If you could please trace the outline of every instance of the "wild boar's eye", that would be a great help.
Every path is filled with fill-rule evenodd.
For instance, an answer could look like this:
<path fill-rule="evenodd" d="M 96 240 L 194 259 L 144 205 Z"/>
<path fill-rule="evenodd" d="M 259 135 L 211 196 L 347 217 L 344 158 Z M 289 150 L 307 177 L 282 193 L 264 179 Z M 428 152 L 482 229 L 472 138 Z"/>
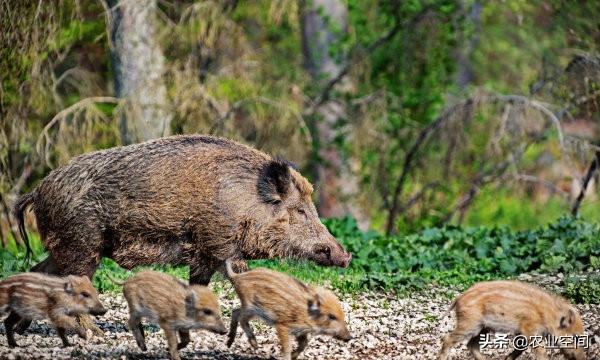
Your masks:
<path fill-rule="evenodd" d="M 297 209 L 297 210 L 300 215 L 306 216 L 306 213 L 304 209 L 300 208 Z"/>
<path fill-rule="evenodd" d="M 213 311 L 209 309 L 203 309 L 202 311 L 205 315 L 209 316 L 213 314 Z"/>
<path fill-rule="evenodd" d="M 90 296 L 90 294 L 86 292 L 82 292 L 81 295 L 81 296 L 85 298 L 89 298 Z"/>
<path fill-rule="evenodd" d="M 331 314 L 328 315 L 328 316 L 330 320 L 335 321 L 337 320 L 337 317 L 335 315 Z"/>

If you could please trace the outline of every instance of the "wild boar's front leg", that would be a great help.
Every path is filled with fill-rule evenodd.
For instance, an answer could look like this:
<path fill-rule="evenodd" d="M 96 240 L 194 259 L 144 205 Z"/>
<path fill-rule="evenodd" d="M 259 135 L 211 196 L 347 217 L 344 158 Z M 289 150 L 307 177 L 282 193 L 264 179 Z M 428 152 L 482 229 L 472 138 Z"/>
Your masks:
<path fill-rule="evenodd" d="M 207 286 L 209 283 L 213 275 L 224 262 L 213 257 L 204 256 L 204 257 L 197 258 L 193 259 L 190 264 L 190 284 L 200 285 Z"/>

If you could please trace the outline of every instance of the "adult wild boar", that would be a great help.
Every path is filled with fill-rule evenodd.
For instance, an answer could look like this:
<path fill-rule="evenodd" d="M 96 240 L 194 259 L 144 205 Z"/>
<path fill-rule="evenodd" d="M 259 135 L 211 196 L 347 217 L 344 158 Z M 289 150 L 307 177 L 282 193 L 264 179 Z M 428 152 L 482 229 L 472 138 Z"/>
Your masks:
<path fill-rule="evenodd" d="M 173 136 L 143 143 L 84 154 L 73 159 L 70 163 L 51 172 L 34 191 L 21 197 L 13 208 L 23 237 L 30 252 L 24 225 L 24 210 L 31 204 L 42 240 L 50 256 L 32 270 L 57 274 L 93 275 L 102 257 L 109 257 L 125 268 L 151 264 L 188 264 L 190 268 L 190 283 L 206 285 L 228 257 L 236 257 L 238 266 L 244 268 L 243 260 L 282 257 L 309 259 L 322 265 L 347 267 L 351 257 L 321 223 L 311 197 L 312 185 L 286 162 L 234 141 L 210 136 Z"/>

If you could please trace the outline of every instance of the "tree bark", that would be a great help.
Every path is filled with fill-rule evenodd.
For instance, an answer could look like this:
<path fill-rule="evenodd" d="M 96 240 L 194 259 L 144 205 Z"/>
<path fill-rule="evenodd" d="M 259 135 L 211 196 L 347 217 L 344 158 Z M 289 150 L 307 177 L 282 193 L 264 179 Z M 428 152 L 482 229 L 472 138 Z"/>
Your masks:
<path fill-rule="evenodd" d="M 339 120 L 346 117 L 346 107 L 340 102 L 336 102 L 329 98 L 318 105 L 310 121 L 314 139 L 313 150 L 313 175 L 318 191 L 318 210 L 321 215 L 327 217 L 341 217 L 349 214 L 355 218 L 363 229 L 368 227 L 368 220 L 363 211 L 356 202 L 356 196 L 358 192 L 358 178 L 350 168 L 349 163 L 343 156 L 335 142 L 341 134 Z M 332 47 L 339 43 L 340 37 L 347 29 L 347 9 L 344 2 L 340 0 L 308 0 L 302 3 L 301 12 L 301 20 L 304 66 L 318 88 L 323 88 L 344 71 L 345 56 L 338 57 L 333 53 Z M 336 87 L 344 87 L 343 80 Z"/>
<path fill-rule="evenodd" d="M 475 75 L 471 61 L 471 56 L 479 44 L 481 28 L 481 19 L 482 5 L 479 1 L 475 1 L 471 6 L 469 13 L 466 20 L 473 26 L 473 32 L 465 39 L 462 47 L 457 49 L 456 58 L 457 65 L 456 76 L 456 82 L 459 90 L 465 91 L 468 86 L 472 84 L 475 79 Z M 463 1 L 460 6 L 466 6 Z"/>
<path fill-rule="evenodd" d="M 147 140 L 169 135 L 172 116 L 170 112 L 166 86 L 163 80 L 165 69 L 165 60 L 157 38 L 156 0 L 106 0 L 109 7 L 109 29 L 111 44 L 111 58 L 113 66 L 115 92 L 117 97 L 128 99 L 127 111 L 122 114 L 120 121 L 120 131 L 123 144 L 128 144 Z"/>

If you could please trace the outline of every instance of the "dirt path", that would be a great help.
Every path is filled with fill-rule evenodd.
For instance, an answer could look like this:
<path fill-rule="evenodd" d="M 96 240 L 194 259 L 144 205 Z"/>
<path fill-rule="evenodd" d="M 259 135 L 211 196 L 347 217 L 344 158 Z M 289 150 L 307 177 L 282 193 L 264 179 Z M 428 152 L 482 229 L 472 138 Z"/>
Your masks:
<path fill-rule="evenodd" d="M 450 301 L 433 288 L 421 294 L 402 299 L 381 293 L 372 293 L 343 299 L 343 304 L 354 339 L 347 344 L 322 336 L 313 337 L 302 359 L 434 359 L 439 350 L 441 337 L 451 330 L 454 324 L 453 315 L 447 311 Z M 156 326 L 146 326 L 148 351 L 143 353 L 138 349 L 132 336 L 125 326 L 127 318 L 127 306 L 121 294 L 105 294 L 100 297 L 110 311 L 97 321 L 106 337 L 94 337 L 86 341 L 81 340 L 74 336 L 69 337 L 76 345 L 66 349 L 60 347 L 60 340 L 46 322 L 38 322 L 23 336 L 17 336 L 17 341 L 22 347 L 15 349 L 8 349 L 3 326 L 0 326 L 0 359 L 22 358 L 41 359 L 97 358 L 162 359 L 167 358 L 166 342 L 162 334 Z M 240 330 L 233 346 L 229 350 L 225 345 L 226 337 L 202 331 L 192 332 L 192 343 L 180 353 L 183 359 L 247 360 L 276 358 L 279 354 L 274 330 L 254 321 L 259 348 L 256 352 L 252 350 Z M 579 309 L 582 314 L 587 333 L 600 334 L 600 306 L 580 305 Z M 238 304 L 231 292 L 220 298 L 227 321 L 230 309 Z M 451 359 L 470 359 L 464 345 L 451 351 Z M 483 350 L 489 359 L 502 359 L 509 350 Z M 589 348 L 588 359 L 600 359 L 600 343 Z M 521 359 L 533 359 L 527 352 Z M 562 358 L 552 352 L 552 358 Z"/>

